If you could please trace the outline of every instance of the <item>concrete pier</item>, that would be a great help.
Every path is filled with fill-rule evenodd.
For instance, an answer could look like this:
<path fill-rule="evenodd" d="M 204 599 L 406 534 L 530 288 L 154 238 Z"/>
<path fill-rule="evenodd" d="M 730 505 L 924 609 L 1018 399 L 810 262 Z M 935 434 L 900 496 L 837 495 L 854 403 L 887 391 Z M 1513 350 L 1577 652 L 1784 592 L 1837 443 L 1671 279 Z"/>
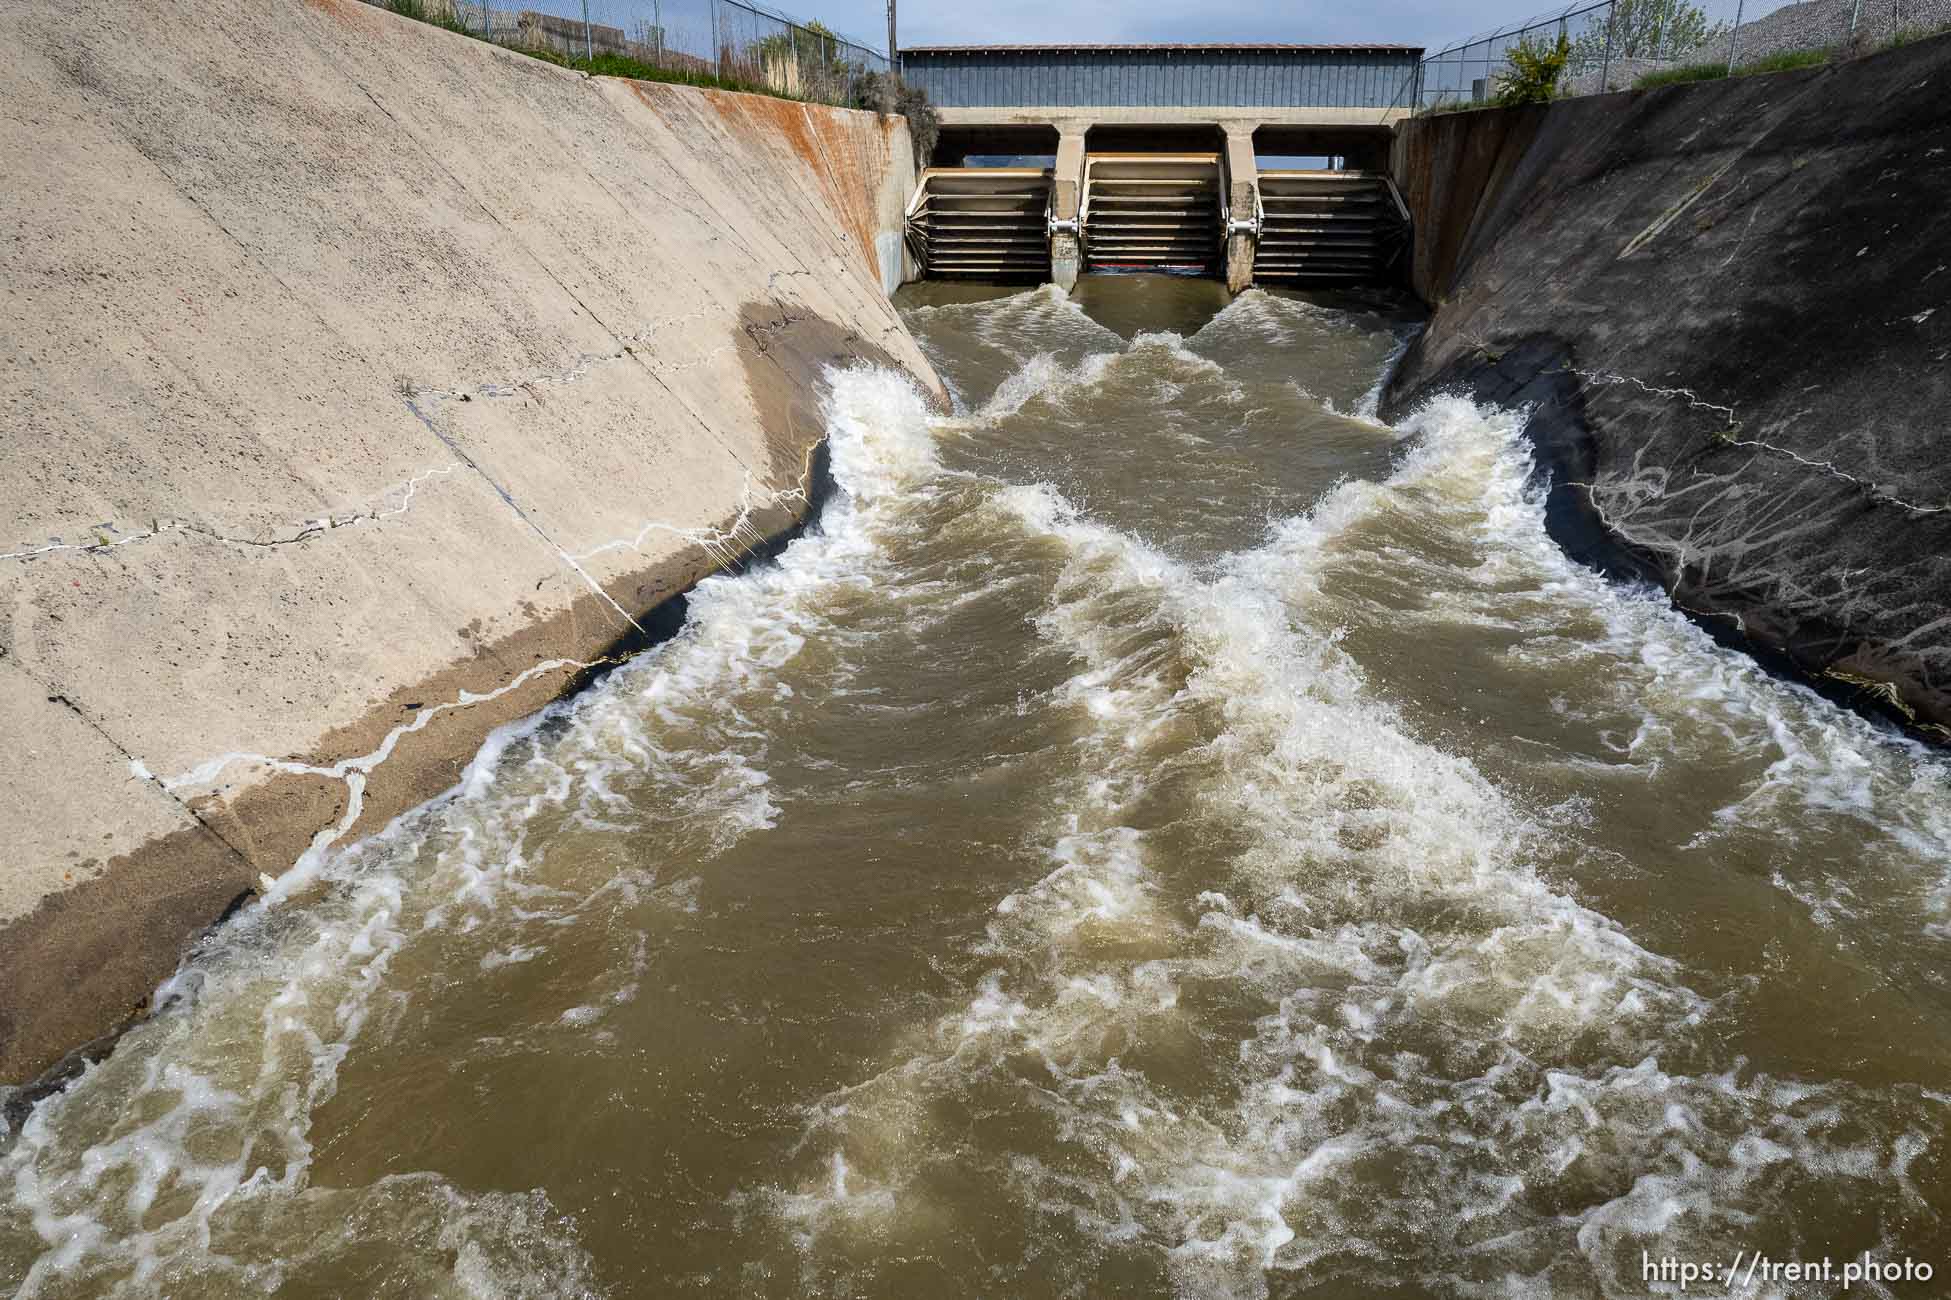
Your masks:
<path fill-rule="evenodd" d="M 1051 184 L 1051 211 L 1053 226 L 1070 223 L 1071 229 L 1054 229 L 1050 236 L 1051 281 L 1067 291 L 1074 286 L 1080 272 L 1082 257 L 1081 236 L 1076 226 L 1080 213 L 1087 127 L 1081 122 L 1066 120 L 1061 127 Z"/>
<path fill-rule="evenodd" d="M 1259 205 L 1257 170 L 1252 126 L 1242 123 L 1225 126 L 1224 177 L 1229 207 L 1236 226 L 1227 233 L 1225 256 L 1225 278 L 1229 292 L 1241 292 L 1252 283 Z M 1255 222 L 1253 232 L 1239 229 L 1236 223 Z"/>

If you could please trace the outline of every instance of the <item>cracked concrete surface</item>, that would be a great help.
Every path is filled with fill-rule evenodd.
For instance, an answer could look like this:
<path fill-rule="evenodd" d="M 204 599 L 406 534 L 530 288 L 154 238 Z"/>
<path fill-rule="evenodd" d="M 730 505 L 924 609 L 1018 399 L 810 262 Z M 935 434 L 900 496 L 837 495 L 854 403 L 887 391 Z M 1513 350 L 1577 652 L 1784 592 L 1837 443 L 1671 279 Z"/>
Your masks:
<path fill-rule="evenodd" d="M 1930 740 L 1951 741 L 1951 470 L 1942 447 L 1951 406 L 1951 276 L 1941 275 L 1951 243 L 1950 36 L 1826 68 L 1421 120 L 1404 128 L 1395 159 L 1419 222 L 1415 280 L 1439 310 L 1394 377 L 1386 409 L 1399 413 L 1431 391 L 1461 388 L 1486 401 L 1536 403 L 1532 437 L 1559 483 L 1548 511 L 1584 558 L 1664 585 L 1678 605 L 1818 683 L 1849 683 L 1861 708 L 1900 719 Z M 1588 547 L 1581 512 L 1608 542 Z"/>
<path fill-rule="evenodd" d="M 1944 505 L 1924 505 L 1904 500 L 1885 488 L 1844 470 L 1828 460 L 1813 460 L 1788 447 L 1780 446 L 1759 439 L 1738 437 L 1741 427 L 1734 407 L 1706 401 L 1689 389 L 1658 387 L 1631 376 L 1573 368 L 1569 371 L 1594 388 L 1615 384 L 1631 384 L 1641 392 L 1657 397 L 1684 400 L 1690 409 L 1720 412 L 1726 417 L 1726 426 L 1718 435 L 1726 445 L 1764 450 L 1787 458 L 1801 465 L 1857 487 L 1875 499 L 1917 514 L 1937 514 L 1951 508 Z M 1632 495 L 1616 492 L 1617 485 L 1611 485 L 1615 495 Z"/>
<path fill-rule="evenodd" d="M 64 543 L 57 537 L 48 544 L 0 554 L 0 560 L 26 560 L 61 551 L 101 552 L 175 532 L 219 542 L 260 547 L 295 545 L 319 534 L 342 528 L 389 518 L 407 512 L 423 481 L 452 473 L 463 466 L 456 464 L 428 470 L 411 478 L 402 486 L 400 504 L 383 509 L 370 509 L 306 520 L 290 527 L 286 535 L 263 537 L 233 535 L 195 522 L 157 520 L 149 529 L 125 534 L 112 521 L 96 524 L 89 529 L 95 540 L 83 543 Z"/>
<path fill-rule="evenodd" d="M 601 660 L 549 660 L 529 666 L 497 688 L 482 694 L 462 689 L 457 698 L 414 711 L 411 720 L 388 730 L 374 750 L 323 766 L 261 754 L 233 752 L 217 756 L 180 775 L 165 777 L 153 774 L 139 758 L 129 757 L 130 776 L 153 783 L 177 801 L 214 790 L 239 767 L 263 773 L 320 777 L 345 784 L 345 813 L 335 822 L 318 831 L 291 871 L 274 879 L 268 872 L 260 873 L 261 893 L 272 901 L 303 884 L 309 870 L 317 868 L 329 850 L 342 842 L 362 818 L 367 780 L 394 752 L 401 741 L 450 711 L 490 703 L 524 687 L 531 679 L 568 670 L 584 671 L 620 661 L 619 657 Z"/>
<path fill-rule="evenodd" d="M 913 170 L 903 122 L 794 104 L 788 129 L 738 95 L 585 77 L 364 6 L 280 0 L 247 6 L 31 2 L 0 12 L 9 109 L 1 118 L 0 412 L 0 714 L 14 742 L 0 756 L 8 830 L 0 863 L 0 1080 L 22 1078 L 120 1022 L 171 969 L 184 943 L 240 893 L 446 789 L 485 735 L 650 640 L 680 592 L 791 529 L 809 507 L 822 367 L 857 357 L 898 365 L 940 389 L 885 297 Z"/>

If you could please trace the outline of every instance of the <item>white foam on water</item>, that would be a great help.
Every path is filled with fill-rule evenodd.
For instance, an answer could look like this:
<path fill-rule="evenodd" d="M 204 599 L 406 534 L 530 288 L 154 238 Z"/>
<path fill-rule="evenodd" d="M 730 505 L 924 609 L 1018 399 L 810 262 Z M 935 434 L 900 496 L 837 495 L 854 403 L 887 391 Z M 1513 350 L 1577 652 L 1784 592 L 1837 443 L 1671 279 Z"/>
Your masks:
<path fill-rule="evenodd" d="M 1627 689 L 1653 692 L 1662 682 L 1690 705 L 1727 704 L 1794 756 L 1808 752 L 1784 731 L 1821 736 L 1826 757 L 1787 782 L 1772 770 L 1763 789 L 1794 789 L 1805 807 L 1860 808 L 1864 765 L 1895 762 L 1901 773 L 1916 757 L 1856 719 L 1740 664 L 1694 628 L 1641 596 L 1624 595 L 1566 560 L 1546 536 L 1517 416 L 1444 400 L 1424 410 L 1405 431 L 1424 440 L 1386 485 L 1345 484 L 1311 517 L 1280 527 L 1267 547 L 1239 559 L 1212 589 L 1225 597 L 1187 624 L 1218 647 L 1210 656 L 1233 716 L 1265 737 L 1250 753 L 1278 755 L 1278 765 L 1249 767 L 1255 825 L 1279 829 L 1269 873 L 1336 856 L 1335 833 L 1350 824 L 1347 785 L 1324 805 L 1308 768 L 1363 772 L 1360 831 L 1409 847 L 1402 856 L 1362 838 L 1359 930 L 1372 932 L 1364 951 L 1393 976 L 1341 1005 L 1343 1026 L 1325 1016 L 1321 993 L 1304 985 L 1242 1050 L 1279 1084 L 1242 1109 L 1240 1129 L 1263 1139 L 1261 1149 L 1310 1155 L 1275 1162 L 1242 1181 L 1237 1148 L 1209 1157 L 1205 1175 L 1169 1188 L 1170 1199 L 1230 1205 L 1224 1228 L 1178 1248 L 1204 1287 L 1240 1284 L 1214 1261 L 1246 1257 L 1305 1269 L 1320 1248 L 1349 1257 L 1385 1251 L 1386 1229 L 1487 1216 L 1467 1198 L 1473 1160 L 1441 1161 L 1414 1185 L 1457 1188 L 1456 1204 L 1419 1189 L 1408 1214 L 1325 1222 L 1327 1247 L 1269 1208 L 1304 1199 L 1316 1212 L 1361 1149 L 1397 1158 L 1420 1142 L 1483 1143 L 1482 1131 L 1441 1121 L 1482 1109 L 1477 1092 L 1500 1068 L 1470 1081 L 1396 1075 L 1396 1089 L 1375 1091 L 1371 1118 L 1351 1130 L 1344 1091 L 1367 1082 L 1337 1065 L 1369 1043 L 1403 1042 L 1432 1017 L 1457 1035 L 1441 1047 L 1478 1058 L 1495 1047 L 1521 1047 L 1513 1077 L 1534 1088 L 1536 1064 L 1574 1041 L 1623 1063 L 1688 1037 L 1707 1009 L 1680 984 L 1672 964 L 1646 953 L 1610 923 L 1555 893 L 1521 865 L 1525 841 L 1539 834 L 1462 765 L 1405 740 L 1380 709 L 1363 726 L 1337 727 L 1331 712 L 1360 701 L 1360 680 L 1332 662 L 1331 637 L 1281 641 L 1283 617 L 1333 616 L 1320 591 L 1321 564 L 1368 512 L 1453 507 L 1489 544 L 1529 565 L 1555 606 L 1574 598 L 1607 627 L 1606 645 L 1656 675 Z M 1596 1277 L 1629 1280 L 1626 1239 L 1680 1251 L 1733 1236 L 1774 1193 L 1752 1151 L 1793 1149 L 1802 1167 L 1890 1192 L 1879 1158 L 1920 1135 L 1902 1130 L 1853 1135 L 1838 1107 L 1856 1108 L 1852 1088 L 1807 1088 L 1791 1111 L 1776 1111 L 1772 1080 L 1666 1076 L 1651 1055 L 1603 1075 L 1603 1096 L 1623 1110 L 1581 1109 L 1580 1124 L 1603 1132 L 1611 1169 L 1658 1169 L 1585 1216 L 1577 1239 Z M 1533 1185 L 1572 1174 L 1596 1151 L 1561 1130 L 1569 1107 L 1525 1101 L 1500 1114 L 1496 1106 L 1471 1118 L 1497 1120 L 1511 1149 L 1543 1140 L 1562 1168 L 1502 1170 Z M 1471 931 L 1431 944 L 1406 927 L 1372 933 L 1396 903 L 1441 899 L 1476 915 Z M 1500 1249 L 1509 1250 L 1512 1231 L 1550 1234 L 1547 1222 L 1504 1212 Z M 1674 1116 L 1710 1107 L 1716 1122 L 1672 1130 Z M 1305 1061 L 1315 1081 L 1298 1108 L 1295 1082 Z M 1294 666 L 1278 689 L 1261 687 L 1286 657 Z M 1494 1085 L 1488 1098 L 1506 1106 L 1525 1094 Z M 1552 1093 L 1570 1097 L 1570 1072 L 1550 1075 Z M 1228 915 L 1220 932 L 1263 938 Z M 1372 818 L 1400 801 L 1414 819 Z M 1439 1098 L 1434 1110 L 1410 1101 L 1417 1092 Z M 1659 1218 L 1652 1204 L 1687 1211 Z M 1730 1154 L 1716 1143 L 1738 1133 Z"/>
<path fill-rule="evenodd" d="M 1218 363 L 1189 349 L 1183 336 L 1176 331 L 1143 331 L 1135 335 L 1129 345 L 1128 350 L 1133 353 L 1154 350 L 1167 354 L 1182 367 L 1196 374 L 1214 377 L 1225 376 L 1225 368 Z"/>
<path fill-rule="evenodd" d="M 313 1116 L 336 1092 L 341 1067 L 376 1017 L 396 1017 L 413 990 L 389 988 L 390 970 L 409 946 L 441 945 L 485 979 L 542 959 L 564 936 L 623 926 L 596 950 L 612 954 L 592 999 L 561 1007 L 551 1022 L 512 1033 L 599 1033 L 604 1007 L 634 998 L 646 964 L 645 936 L 617 901 L 695 908 L 695 878 L 665 884 L 634 868 L 561 878 L 547 868 L 552 841 L 579 829 L 602 835 L 643 821 L 619 785 L 655 787 L 661 834 L 697 861 L 773 821 L 763 730 L 747 714 L 775 696 L 771 680 L 823 627 L 820 608 L 831 592 L 869 581 L 885 560 L 878 534 L 902 523 L 901 501 L 938 475 L 924 398 L 903 377 L 864 368 L 831 372 L 827 412 L 837 495 L 817 529 L 788 548 L 777 563 L 698 586 L 684 631 L 580 696 L 494 733 L 448 795 L 315 866 L 309 883 L 323 896 L 307 904 L 251 908 L 157 992 L 157 1005 L 180 1004 L 130 1032 L 108 1059 L 36 1107 L 0 1158 L 0 1238 L 44 1243 L 20 1290 L 23 1297 L 112 1284 L 120 1295 L 167 1294 L 190 1274 L 230 1275 L 266 1287 L 307 1261 L 349 1249 L 347 1214 L 383 1242 L 389 1216 L 367 1212 L 412 1188 L 419 1214 L 433 1214 L 454 1266 L 422 1287 L 484 1296 L 576 1292 L 583 1260 L 570 1223 L 546 1211 L 545 1198 L 461 1193 L 427 1174 L 331 1192 L 310 1186 Z M 341 1210 L 322 1217 L 312 1212 L 325 1200 Z"/>
<path fill-rule="evenodd" d="M 1923 1207 L 1906 1171 L 1943 1129 L 1943 1101 L 1770 1078 L 1713 1055 L 1713 1005 L 1690 989 L 1688 975 L 1541 871 L 1590 809 L 1534 815 L 1465 759 L 1421 739 L 1344 647 L 1337 566 L 1360 561 L 1378 520 L 1414 521 L 1475 555 L 1464 584 L 1404 618 L 1467 619 L 1525 633 L 1511 654 L 1593 662 L 1594 689 L 1635 719 L 1616 740 L 1644 768 L 1732 751 L 1767 763 L 1727 820 L 1874 819 L 1890 855 L 1910 855 L 1940 923 L 1951 900 L 1941 771 L 1932 760 L 1722 651 L 1652 596 L 1615 589 L 1566 561 L 1545 535 L 1519 415 L 1441 400 L 1404 425 L 1414 443 L 1386 483 L 1344 483 L 1250 551 L 1198 569 L 1098 521 L 1047 484 L 1001 485 L 943 471 L 932 435 L 1014 417 L 1031 401 L 1101 384 L 1125 355 L 1163 352 L 1187 386 L 1231 380 L 1181 338 L 1157 334 L 1062 365 L 1029 327 L 1074 328 L 1075 305 L 1040 291 L 974 317 L 1025 362 L 976 420 L 932 422 L 913 387 L 885 372 L 836 372 L 828 412 L 839 497 L 777 564 L 699 587 L 685 632 L 584 695 L 494 736 L 448 798 L 319 866 L 316 903 L 255 912 L 160 992 L 188 1004 L 142 1027 L 65 1094 L 39 1106 L 0 1160 L 0 1239 L 42 1243 L 24 1295 L 92 1286 L 159 1295 L 199 1272 L 262 1290 L 374 1241 L 440 1240 L 422 1289 L 530 1295 L 588 1275 L 574 1229 L 540 1194 L 467 1194 L 423 1173 L 340 1190 L 312 1186 L 314 1121 L 361 1036 L 383 1035 L 405 1005 L 392 971 L 413 945 L 446 945 L 470 979 L 510 978 L 552 955 L 566 924 L 612 925 L 610 966 L 536 1025 L 510 1027 L 510 1052 L 558 1034 L 601 1044 L 608 1010 L 636 997 L 647 966 L 644 906 L 696 912 L 703 864 L 672 880 L 635 867 L 575 874 L 556 847 L 564 836 L 654 835 L 670 860 L 696 865 L 779 819 L 766 736 L 788 664 L 845 634 L 822 613 L 837 597 L 893 581 L 887 546 L 952 476 L 985 525 L 1051 560 L 1037 634 L 1072 657 L 1069 678 L 1023 707 L 1054 710 L 1068 725 L 1076 761 L 1042 796 L 1039 877 L 996 901 L 965 996 L 915 1032 L 886 1070 L 809 1107 L 799 1162 L 740 1203 L 792 1241 L 813 1291 L 827 1261 L 919 1250 L 962 1230 L 928 1176 L 949 1168 L 1108 1252 L 1144 1252 L 1187 1295 L 1267 1295 L 1288 1279 L 1506 1295 L 1637 1294 L 1638 1254 L 1718 1255 L 1761 1219 L 1816 1255 L 1828 1244 L 1785 1212 L 1796 1187 L 1821 1184 L 1898 1211 Z M 1245 294 L 1214 323 L 1266 331 L 1341 326 L 1303 304 Z M 999 1106 L 1020 1138 L 945 1125 L 944 1116 Z M 1780 888 L 1844 919 L 1855 900 L 1785 877 Z M 1195 837 L 1216 847 L 1190 880 L 1173 852 Z M 1438 561 L 1399 548 L 1386 559 L 1443 574 Z M 656 789 L 654 826 L 633 791 Z"/>
<path fill-rule="evenodd" d="M 1000 964 L 979 977 L 967 1002 L 922 1033 L 915 1052 L 885 1074 L 832 1094 L 810 1108 L 801 1147 L 812 1158 L 846 1168 L 878 1197 L 863 1208 L 836 1201 L 813 1166 L 797 1182 L 768 1186 L 750 1193 L 812 1258 L 843 1251 L 864 1227 L 860 1212 L 871 1209 L 881 1236 L 925 1243 L 931 1231 L 954 1231 L 952 1207 L 930 1202 L 924 1174 L 932 1162 L 958 1158 L 959 1140 L 933 1141 L 928 1124 L 929 1098 L 962 1090 L 970 1078 L 1006 1072 L 1011 1058 L 1033 1059 L 1041 1079 L 1090 1090 L 1114 1110 L 1124 1132 L 1148 1131 L 1163 1114 L 1140 1078 L 1125 1078 L 1101 1056 L 1106 1023 L 1128 1025 L 1177 1016 L 1178 994 L 1163 964 L 1135 960 L 1107 971 L 1093 968 L 1085 955 L 1109 945 L 1124 953 L 1169 952 L 1182 942 L 1186 924 L 1162 911 L 1150 869 L 1147 835 L 1123 821 L 1123 811 L 1172 747 L 1173 667 L 1158 659 L 1159 640 L 1104 609 L 1087 609 L 1102 592 L 1159 589 L 1183 575 L 1176 562 L 1117 531 L 1095 524 L 1048 485 L 994 486 L 979 508 L 990 525 L 1063 537 L 1064 560 L 1057 584 L 1076 601 L 1055 603 L 1040 617 L 1056 637 L 1090 640 L 1102 662 L 1086 664 L 1037 707 L 1058 707 L 1076 718 L 1077 773 L 1052 800 L 1045 876 L 997 901 L 981 952 Z M 1014 969 L 1026 958 L 1044 964 L 1046 977 L 1019 991 Z M 1128 1236 L 1137 1225 L 1126 1216 L 1103 1230 Z M 1036 1170 L 1025 1164 L 1020 1176 L 1034 1182 Z M 1123 610 L 1145 624 L 1143 608 Z"/>
<path fill-rule="evenodd" d="M 1537 866 L 1591 810 L 1539 823 L 1462 758 L 1420 741 L 1341 646 L 1325 579 L 1380 515 L 1414 510 L 1481 548 L 1485 584 L 1527 588 L 1540 606 L 1574 602 L 1616 652 L 1687 708 L 1727 708 L 1729 731 L 1749 735 L 1755 715 L 1854 737 L 1873 756 L 1893 753 L 1886 737 L 1742 666 L 1680 619 L 1569 564 L 1545 535 L 1519 415 L 1438 401 L 1402 430 L 1417 443 L 1386 483 L 1342 483 L 1309 514 L 1279 523 L 1263 546 L 1197 572 L 1090 518 L 1045 484 L 994 487 L 989 513 L 1062 552 L 1039 630 L 1077 656 L 1078 672 L 1052 697 L 1081 723 L 1079 778 L 1052 793 L 1048 874 L 998 902 L 983 951 L 998 963 L 896 1066 L 814 1109 L 805 1146 L 874 1170 L 906 1214 L 929 1214 L 916 1171 L 951 1151 L 958 1170 L 989 1163 L 1012 1197 L 1113 1247 L 1161 1252 L 1182 1295 L 1268 1295 L 1276 1276 L 1449 1287 L 1470 1295 L 1637 1294 L 1639 1254 L 1728 1254 L 1753 1222 L 1790 1203 L 1797 1178 L 1902 1203 L 1897 1167 L 1943 1119 L 1889 1095 L 1873 1117 L 1851 1085 L 1782 1082 L 1729 1063 L 1723 1074 L 1682 1074 L 1661 1060 L 1699 1057 L 1714 1011 L 1678 966 L 1547 880 Z M 1189 786 L 1203 815 L 1240 840 L 1226 873 L 1189 895 L 1134 815 L 1162 781 Z M 1029 1090 L 1048 1150 L 988 1151 L 928 1128 L 944 1101 L 1000 1089 Z M 1212 1029 L 1188 1013 L 1184 989 L 1222 990 L 1247 1028 L 1231 1046 L 1198 1045 L 1194 1092 L 1122 1065 L 1124 1055 L 1172 1055 Z M 1845 808 L 1860 796 L 1855 763 L 1831 757 L 1802 799 Z M 1819 1253 L 1822 1224 L 1776 1225 Z M 1638 746 L 1671 745 L 1651 707 Z M 1411 1237 L 1427 1247 L 1423 1261 L 1403 1265 L 1399 1246 Z"/>
<path fill-rule="evenodd" d="M 971 417 L 971 423 L 981 425 L 1014 415 L 1032 400 L 1056 397 L 1065 391 L 1096 386 L 1101 382 L 1113 363 L 1122 353 L 1090 353 L 1074 365 L 1064 365 L 1053 352 L 1037 353 L 1010 375 Z"/>
<path fill-rule="evenodd" d="M 1239 294 L 1189 341 L 1195 349 L 1222 350 L 1239 365 L 1241 356 L 1263 356 L 1285 376 L 1296 367 L 1295 350 L 1316 347 L 1332 340 L 1345 350 L 1351 340 L 1385 337 L 1392 341 L 1387 354 L 1378 357 L 1374 380 L 1364 392 L 1347 399 L 1350 407 L 1344 412 L 1332 395 L 1323 396 L 1293 381 L 1296 392 L 1334 414 L 1376 425 L 1380 400 L 1390 378 L 1419 331 L 1420 325 L 1391 321 L 1378 314 L 1338 309 L 1256 288 Z M 1341 374 L 1310 376 L 1316 382 L 1338 380 Z"/>
<path fill-rule="evenodd" d="M 1727 836 L 1761 833 L 1789 847 L 1828 836 L 1848 843 L 1855 867 L 1875 872 L 1884 917 L 1909 917 L 1931 937 L 1944 937 L 1951 857 L 1951 766 L 1919 746 L 1798 686 L 1769 675 L 1744 654 L 1719 645 L 1654 589 L 1622 587 L 1569 560 L 1544 529 L 1544 492 L 1522 434 L 1524 412 L 1480 411 L 1460 398 L 1434 400 L 1405 423 L 1405 432 L 1420 441 L 1391 482 L 1391 510 L 1428 519 L 1432 505 L 1449 516 L 1444 527 L 1470 535 L 1483 556 L 1469 583 L 1432 574 L 1450 598 L 1433 604 L 1430 616 L 1443 622 L 1481 616 L 1526 634 L 1510 653 L 1514 662 L 1580 672 L 1591 688 L 1563 709 L 1567 717 L 1624 717 L 1631 721 L 1613 734 L 1616 751 L 1652 768 L 1752 768 L 1759 771 L 1739 798 L 1720 808 L 1688 847 L 1706 847 Z M 1855 910 L 1833 881 L 1783 877 L 1784 890 L 1799 899 L 1821 894 L 1818 921 L 1851 915 Z"/>
<path fill-rule="evenodd" d="M 1058 340 L 1071 345 L 1083 343 L 1096 347 L 1122 348 L 1122 340 L 1116 332 L 1092 319 L 1078 300 L 1054 284 L 1047 284 L 994 305 L 980 305 L 972 313 L 978 338 L 1021 361 L 1033 353 L 1040 340 Z"/>
<path fill-rule="evenodd" d="M 1283 350 L 1324 333 L 1354 335 L 1370 332 L 1360 315 L 1327 307 L 1300 298 L 1283 296 L 1260 288 L 1251 288 L 1237 295 L 1199 331 L 1199 342 L 1233 341 L 1242 338 Z"/>
<path fill-rule="evenodd" d="M 1163 403 L 1176 399 L 1196 382 L 1212 386 L 1201 398 L 1230 405 L 1244 402 L 1244 389 L 1217 364 L 1189 349 L 1180 334 L 1164 331 L 1139 334 L 1128 344 L 1117 338 L 1115 350 L 1084 352 L 1073 361 L 1065 361 L 1057 350 L 1045 350 L 1028 355 L 976 410 L 944 423 L 943 427 L 964 430 L 990 427 L 1039 401 L 1062 407 L 1075 397 L 1127 381 L 1122 371 L 1135 368 L 1146 374 L 1155 398 Z"/>
<path fill-rule="evenodd" d="M 1049 356 L 1051 366 L 1073 365 L 1089 353 L 1118 353 L 1126 346 L 1118 334 L 1091 319 L 1078 302 L 1052 284 L 1004 298 L 904 308 L 903 313 L 916 327 L 917 342 L 951 389 L 953 408 L 959 418 L 969 418 L 969 400 L 952 378 L 956 368 L 934 340 L 949 325 L 966 345 L 967 336 L 1022 368 L 1041 356 Z"/>

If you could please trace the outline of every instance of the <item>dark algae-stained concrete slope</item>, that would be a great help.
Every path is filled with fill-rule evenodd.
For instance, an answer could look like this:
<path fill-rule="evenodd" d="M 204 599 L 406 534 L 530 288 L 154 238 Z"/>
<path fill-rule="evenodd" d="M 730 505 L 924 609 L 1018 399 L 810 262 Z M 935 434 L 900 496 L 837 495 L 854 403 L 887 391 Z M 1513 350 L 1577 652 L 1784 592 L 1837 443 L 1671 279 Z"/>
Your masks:
<path fill-rule="evenodd" d="M 1813 70 L 1421 119 L 1403 126 L 1395 166 L 1419 226 L 1415 286 L 1438 310 L 1394 377 L 1384 411 L 1398 416 L 1435 391 L 1456 390 L 1499 404 L 1536 403 L 1530 433 L 1553 484 L 1552 529 L 1582 559 L 1663 585 L 1682 609 L 1823 687 L 1941 742 L 1951 738 L 1951 109 L 1951 38 L 1941 37 L 1875 56 Z"/>

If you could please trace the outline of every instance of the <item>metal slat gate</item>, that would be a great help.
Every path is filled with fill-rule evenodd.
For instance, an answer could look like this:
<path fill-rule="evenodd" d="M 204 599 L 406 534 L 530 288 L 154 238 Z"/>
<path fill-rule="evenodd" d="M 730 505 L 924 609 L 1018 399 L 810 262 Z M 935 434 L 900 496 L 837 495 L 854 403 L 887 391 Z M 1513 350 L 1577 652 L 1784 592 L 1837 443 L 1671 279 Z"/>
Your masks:
<path fill-rule="evenodd" d="M 1390 179 L 1384 174 L 1358 171 L 1260 171 L 1258 181 L 1262 215 L 1253 268 L 1255 282 L 1288 283 L 1364 283 L 1381 281 L 1407 241 L 1409 217 Z"/>
<path fill-rule="evenodd" d="M 1220 160 L 1218 154 L 1126 153 L 1095 153 L 1086 155 L 1081 212 L 1085 259 L 1089 270 L 1129 268 L 1191 270 L 1209 274 L 1219 271 L 1223 250 L 1220 208 Z"/>
<path fill-rule="evenodd" d="M 1052 174 L 1045 168 L 932 168 L 924 170 L 907 211 L 907 245 L 928 278 L 1048 279 L 1050 271 L 1047 219 Z"/>

